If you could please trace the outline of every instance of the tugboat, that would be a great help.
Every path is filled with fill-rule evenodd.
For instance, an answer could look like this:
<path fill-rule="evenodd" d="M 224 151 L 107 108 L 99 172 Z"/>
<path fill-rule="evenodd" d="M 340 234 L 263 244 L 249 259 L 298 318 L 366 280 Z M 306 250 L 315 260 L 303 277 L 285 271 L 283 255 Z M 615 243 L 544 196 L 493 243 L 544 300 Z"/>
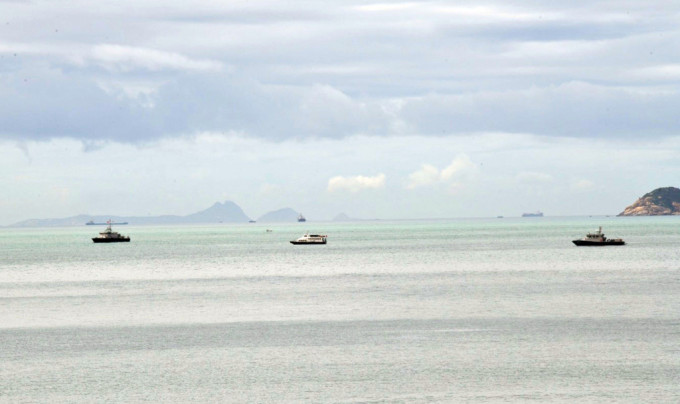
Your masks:
<path fill-rule="evenodd" d="M 300 213 L 297 219 L 298 222 L 306 222 L 306 218 L 301 214 Z"/>
<path fill-rule="evenodd" d="M 620 245 L 625 245 L 625 241 L 619 238 L 613 239 L 609 239 L 605 237 L 604 232 L 603 234 L 601 225 L 596 233 L 587 233 L 586 237 L 577 240 L 573 240 L 573 243 L 577 246 L 597 246 Z"/>
<path fill-rule="evenodd" d="M 107 223 L 107 227 L 105 231 L 99 233 L 99 236 L 92 238 L 93 243 L 103 243 L 124 242 L 130 242 L 130 236 L 124 236 L 116 232 L 112 231 L 111 227 L 111 223 L 109 220 Z"/>
<path fill-rule="evenodd" d="M 320 244 L 327 244 L 327 235 L 322 235 L 310 234 L 308 233 L 295 240 L 291 240 L 290 243 L 295 245 Z"/>

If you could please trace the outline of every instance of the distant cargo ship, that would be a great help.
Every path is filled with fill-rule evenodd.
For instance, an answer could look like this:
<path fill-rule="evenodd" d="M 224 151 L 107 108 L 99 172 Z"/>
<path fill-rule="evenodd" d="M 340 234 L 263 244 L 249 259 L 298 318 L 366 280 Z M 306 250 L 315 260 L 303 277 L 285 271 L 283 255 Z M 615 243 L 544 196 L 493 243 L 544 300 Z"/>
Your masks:
<path fill-rule="evenodd" d="M 306 222 L 306 218 L 301 214 L 300 213 L 297 219 L 298 222 Z"/>
<path fill-rule="evenodd" d="M 86 222 L 86 225 L 110 225 L 108 224 L 115 225 L 126 225 L 129 223 L 127 222 L 123 222 L 99 223 L 92 221 L 94 220 L 89 220 L 91 221 Z"/>
<path fill-rule="evenodd" d="M 539 211 L 538 211 L 534 213 L 524 213 L 523 212 L 522 217 L 543 217 L 543 213 Z"/>

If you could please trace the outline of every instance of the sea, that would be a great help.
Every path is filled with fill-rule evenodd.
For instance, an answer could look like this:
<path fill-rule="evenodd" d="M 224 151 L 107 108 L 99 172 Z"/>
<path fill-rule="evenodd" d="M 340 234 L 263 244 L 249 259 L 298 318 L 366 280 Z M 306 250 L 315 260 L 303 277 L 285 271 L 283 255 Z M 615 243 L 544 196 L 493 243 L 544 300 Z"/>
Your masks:
<path fill-rule="evenodd" d="M 104 229 L 91 226 L 55 228 L 0 228 L 0 403 L 120 402 L 347 403 L 513 403 L 517 402 L 680 403 L 680 217 L 614 217 L 610 216 L 388 221 L 227 224 L 164 226 L 114 226 L 114 230 L 131 237 L 131 243 L 95 244 L 90 239 Z M 607 236 L 625 238 L 626 246 L 576 247 L 570 242 L 601 226 Z M 295 246 L 288 242 L 308 231 L 328 235 L 328 245 Z"/>

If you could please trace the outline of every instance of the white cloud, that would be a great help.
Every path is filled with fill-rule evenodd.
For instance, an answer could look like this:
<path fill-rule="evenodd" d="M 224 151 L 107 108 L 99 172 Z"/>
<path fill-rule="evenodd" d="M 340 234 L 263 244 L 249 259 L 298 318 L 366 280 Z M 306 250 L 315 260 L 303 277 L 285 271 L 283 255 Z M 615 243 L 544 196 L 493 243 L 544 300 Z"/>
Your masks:
<path fill-rule="evenodd" d="M 357 11 L 374 12 L 396 11 L 411 10 L 417 7 L 418 3 L 414 3 L 378 3 L 356 6 Z"/>
<path fill-rule="evenodd" d="M 329 192 L 344 191 L 355 193 L 365 189 L 373 189 L 384 188 L 386 175 L 381 173 L 373 177 L 368 177 L 360 175 L 352 177 L 335 176 L 335 177 L 329 179 L 327 189 Z"/>
<path fill-rule="evenodd" d="M 476 167 L 467 155 L 459 155 L 454 159 L 450 165 L 442 169 L 441 171 L 434 166 L 429 164 L 423 164 L 421 169 L 409 175 L 406 187 L 408 189 L 413 189 L 424 186 L 427 186 L 439 183 L 449 183 L 455 188 L 459 186 L 459 182 L 475 171 Z"/>
<path fill-rule="evenodd" d="M 589 180 L 583 179 L 575 181 L 571 184 L 571 189 L 574 191 L 587 191 L 592 189 L 595 187 L 595 183 Z"/>
<path fill-rule="evenodd" d="M 475 166 L 467 155 L 460 155 L 455 158 L 450 165 L 442 170 L 441 175 L 442 180 L 446 181 L 463 176 L 475 169 Z"/>
<path fill-rule="evenodd" d="M 680 77 L 680 64 L 667 64 L 663 65 L 659 65 L 636 69 L 629 73 L 632 78 L 643 80 L 678 80 Z"/>
<path fill-rule="evenodd" d="M 553 182 L 554 178 L 550 175 L 545 173 L 537 172 L 522 172 L 516 175 L 516 179 L 519 183 L 526 184 L 544 184 Z"/>
<path fill-rule="evenodd" d="M 174 70 L 217 71 L 223 69 L 223 64 L 219 62 L 210 60 L 193 60 L 181 54 L 172 52 L 167 52 L 153 49 L 110 44 L 95 45 L 91 52 L 90 58 L 94 61 L 106 68 L 113 71 L 120 71 L 125 72 L 140 69 L 152 71 L 157 71 L 169 69 Z"/>
<path fill-rule="evenodd" d="M 421 186 L 425 186 L 433 184 L 440 180 L 440 174 L 439 170 L 435 167 L 431 165 L 427 164 L 423 164 L 421 169 L 409 175 L 409 179 L 406 188 L 409 189 L 413 189 Z"/>

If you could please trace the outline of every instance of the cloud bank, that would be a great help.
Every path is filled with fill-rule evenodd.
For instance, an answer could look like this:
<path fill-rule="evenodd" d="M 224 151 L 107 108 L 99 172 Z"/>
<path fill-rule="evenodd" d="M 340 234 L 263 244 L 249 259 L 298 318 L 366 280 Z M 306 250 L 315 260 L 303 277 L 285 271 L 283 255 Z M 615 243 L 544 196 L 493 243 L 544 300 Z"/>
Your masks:
<path fill-rule="evenodd" d="M 94 47 L 91 53 L 91 59 L 107 69 L 113 71 L 128 72 L 137 69 L 143 69 L 151 71 L 159 71 L 167 69 L 176 70 L 199 71 L 220 71 L 223 67 L 222 63 L 208 60 L 192 60 L 183 55 L 175 53 L 156 50 L 111 44 L 101 44 Z"/>
<path fill-rule="evenodd" d="M 329 179 L 327 189 L 330 192 L 346 191 L 352 193 L 356 193 L 362 190 L 369 189 L 377 189 L 385 187 L 385 174 L 379 174 L 375 176 L 369 177 L 360 175 L 352 177 L 335 176 Z"/>
<path fill-rule="evenodd" d="M 676 29 L 680 6 L 659 0 L 644 3 L 570 2 L 476 2 L 440 3 L 333 1 L 316 4 L 295 0 L 283 3 L 261 1 L 191 5 L 179 1 L 134 3 L 124 0 L 95 7 L 78 0 L 64 4 L 45 2 L 4 2 L 0 39 L 0 138 L 45 140 L 62 137 L 133 142 L 212 131 L 275 140 L 324 137 L 337 139 L 358 135 L 383 136 L 457 136 L 480 132 L 531 133 L 548 137 L 600 138 L 677 136 L 680 124 L 676 112 L 680 99 L 677 62 L 680 58 L 680 30 Z"/>

